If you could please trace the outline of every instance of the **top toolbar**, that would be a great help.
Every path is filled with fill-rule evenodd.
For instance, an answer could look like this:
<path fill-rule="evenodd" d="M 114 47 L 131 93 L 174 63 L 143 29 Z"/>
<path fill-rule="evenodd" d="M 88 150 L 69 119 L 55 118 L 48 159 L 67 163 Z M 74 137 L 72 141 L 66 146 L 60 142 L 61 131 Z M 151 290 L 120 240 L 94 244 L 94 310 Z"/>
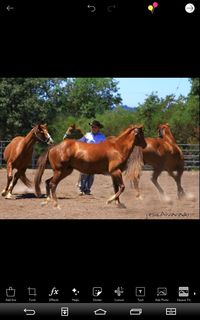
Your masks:
<path fill-rule="evenodd" d="M 49 20 L 53 17 L 74 18 L 72 19 L 90 17 L 93 19 L 93 17 L 102 16 L 110 18 L 115 17 L 130 17 L 131 19 L 144 16 L 152 18 L 156 16 L 166 17 L 168 18 L 173 16 L 177 18 L 182 17 L 195 16 L 199 16 L 199 4 L 197 0 L 190 2 L 177 0 L 159 1 L 145 0 L 141 1 L 117 0 L 109 0 L 103 1 L 93 0 L 69 1 L 65 2 L 60 0 L 55 1 L 42 1 L 36 0 L 34 1 L 0 0 L 0 16 L 19 16 L 23 19 L 30 18 L 35 21 L 35 19 L 40 17 L 45 20 Z"/>

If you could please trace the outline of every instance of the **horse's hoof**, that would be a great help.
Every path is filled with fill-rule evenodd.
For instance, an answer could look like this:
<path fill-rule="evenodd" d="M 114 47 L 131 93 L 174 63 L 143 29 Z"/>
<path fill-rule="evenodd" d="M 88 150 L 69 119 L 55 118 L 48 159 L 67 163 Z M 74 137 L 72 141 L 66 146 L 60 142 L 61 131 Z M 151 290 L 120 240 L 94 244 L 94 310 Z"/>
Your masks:
<path fill-rule="evenodd" d="M 172 205 L 173 203 L 173 202 L 169 196 L 165 195 L 163 197 L 163 201 L 168 204 Z"/>
<path fill-rule="evenodd" d="M 56 209 L 61 210 L 61 207 L 58 205 L 54 205 L 53 208 Z"/>
<path fill-rule="evenodd" d="M 117 206 L 119 208 L 126 208 L 125 204 L 121 203 L 118 203 Z"/>
<path fill-rule="evenodd" d="M 196 201 L 196 197 L 191 193 L 186 193 L 184 196 L 186 200 L 195 201 Z"/>
<path fill-rule="evenodd" d="M 137 195 L 136 200 L 143 200 L 143 198 L 140 194 L 140 196 L 138 196 Z"/>
<path fill-rule="evenodd" d="M 113 200 L 107 200 L 106 204 L 110 204 L 112 201 Z"/>
<path fill-rule="evenodd" d="M 9 191 L 5 197 L 5 199 L 12 199 L 12 195 Z"/>
<path fill-rule="evenodd" d="M 8 192 L 9 191 L 3 190 L 1 194 L 2 196 L 6 196 Z"/>
<path fill-rule="evenodd" d="M 41 201 L 41 206 L 46 206 L 48 203 L 48 201 L 43 201 L 42 203 Z"/>

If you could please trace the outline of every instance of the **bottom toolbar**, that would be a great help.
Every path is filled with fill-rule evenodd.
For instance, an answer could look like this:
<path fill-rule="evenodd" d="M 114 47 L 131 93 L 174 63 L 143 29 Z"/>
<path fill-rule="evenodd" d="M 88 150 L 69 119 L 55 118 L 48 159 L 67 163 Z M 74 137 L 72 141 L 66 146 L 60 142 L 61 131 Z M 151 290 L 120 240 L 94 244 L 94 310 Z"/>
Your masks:
<path fill-rule="evenodd" d="M 173 315 L 177 316 L 195 318 L 200 318 L 200 303 L 133 303 L 135 304 L 127 303 L 54 303 L 27 303 L 29 304 L 21 303 L 0 303 L 0 317 L 15 317 L 21 318 L 22 316 L 43 317 L 50 317 L 57 318 L 64 317 L 78 318 L 82 317 L 87 318 L 99 316 L 103 316 L 111 318 L 118 317 L 124 318 L 133 316 L 144 317 L 160 317 Z"/>

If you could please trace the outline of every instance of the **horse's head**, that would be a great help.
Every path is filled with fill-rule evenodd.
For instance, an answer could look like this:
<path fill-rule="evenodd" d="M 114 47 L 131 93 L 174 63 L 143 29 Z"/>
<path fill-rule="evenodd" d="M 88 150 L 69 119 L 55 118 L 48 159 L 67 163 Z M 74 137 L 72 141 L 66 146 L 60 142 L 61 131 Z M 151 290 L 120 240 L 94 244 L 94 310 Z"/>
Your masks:
<path fill-rule="evenodd" d="M 54 142 L 49 133 L 48 130 L 47 124 L 39 124 L 37 125 L 33 128 L 33 130 L 35 135 L 38 140 L 44 142 L 48 144 L 53 144 L 53 142 Z"/>
<path fill-rule="evenodd" d="M 161 139 L 162 138 L 165 136 L 165 133 L 169 132 L 170 128 L 169 130 L 169 124 L 167 123 L 163 124 L 160 124 L 158 127 L 158 131 L 157 129 L 158 133 L 158 135 Z"/>
<path fill-rule="evenodd" d="M 147 144 L 146 143 L 144 136 L 143 129 L 143 125 L 133 125 L 132 128 L 135 136 L 135 140 L 134 144 L 137 146 L 142 146 L 140 147 L 145 148 Z"/>
<path fill-rule="evenodd" d="M 64 138 L 75 139 L 79 139 L 83 137 L 83 134 L 80 128 L 76 128 L 76 125 L 74 124 L 72 124 L 67 130 L 64 136 Z"/>

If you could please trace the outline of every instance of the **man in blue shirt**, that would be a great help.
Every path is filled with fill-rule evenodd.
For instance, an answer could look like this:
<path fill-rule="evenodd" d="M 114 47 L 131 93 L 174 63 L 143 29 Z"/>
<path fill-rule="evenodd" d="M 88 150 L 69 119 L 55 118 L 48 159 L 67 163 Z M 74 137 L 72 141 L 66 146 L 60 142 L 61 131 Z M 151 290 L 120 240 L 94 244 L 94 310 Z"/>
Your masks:
<path fill-rule="evenodd" d="M 93 120 L 91 124 L 90 122 L 89 124 L 91 127 L 91 132 L 86 133 L 79 141 L 85 142 L 88 143 L 99 143 L 105 140 L 106 138 L 100 131 L 101 128 L 103 128 L 103 126 L 99 121 L 95 120 Z M 83 194 L 90 195 L 91 193 L 91 187 L 94 181 L 94 175 L 92 174 L 85 174 L 81 173 L 80 176 L 79 183 L 80 195 L 85 195 Z"/>

